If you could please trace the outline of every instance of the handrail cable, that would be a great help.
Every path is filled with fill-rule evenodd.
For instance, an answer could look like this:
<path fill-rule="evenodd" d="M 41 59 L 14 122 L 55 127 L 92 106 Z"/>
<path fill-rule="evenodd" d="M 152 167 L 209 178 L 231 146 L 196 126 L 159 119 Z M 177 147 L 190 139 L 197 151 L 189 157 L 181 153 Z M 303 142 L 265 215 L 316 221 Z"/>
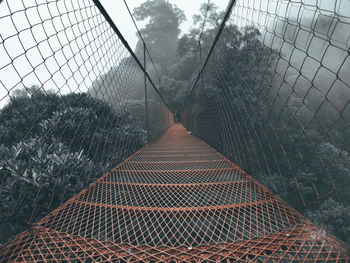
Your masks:
<path fill-rule="evenodd" d="M 141 33 L 133 16 L 126 1 L 127 0 L 124 0 L 124 3 L 132 20 L 134 25 L 141 40 L 145 46 L 145 49 L 150 59 L 152 66 L 153 64 L 153 68 L 154 68 L 159 81 L 159 86 L 160 84 L 160 79 L 161 79 L 157 70 L 155 66 L 151 55 L 148 49 L 145 41 Z"/>
<path fill-rule="evenodd" d="M 138 65 L 141 69 L 146 75 L 152 86 L 163 102 L 166 106 L 166 107 L 170 109 L 168 104 L 167 103 L 164 99 L 162 95 L 156 87 L 153 81 L 136 55 L 133 51 L 130 46 L 117 27 L 99 0 L 93 0 L 94 3 L 109 24 L 117 35 L 121 41 L 125 46 Z"/>
<path fill-rule="evenodd" d="M 236 2 L 236 0 L 230 0 L 230 1 L 226 9 L 224 18 L 220 25 L 219 29 L 213 42 L 203 65 L 198 74 L 190 92 L 186 102 L 185 105 L 185 109 L 188 104 L 191 97 L 198 81 L 203 71 L 203 70 L 206 66 L 210 57 L 220 37 L 222 32 L 231 13 L 233 7 Z"/>

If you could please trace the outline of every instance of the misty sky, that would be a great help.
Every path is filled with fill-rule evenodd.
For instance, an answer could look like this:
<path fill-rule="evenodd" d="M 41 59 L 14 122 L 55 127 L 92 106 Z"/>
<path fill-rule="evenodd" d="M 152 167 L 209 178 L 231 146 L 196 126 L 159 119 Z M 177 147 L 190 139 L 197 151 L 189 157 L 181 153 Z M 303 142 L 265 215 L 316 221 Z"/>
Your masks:
<path fill-rule="evenodd" d="M 92 57 L 93 50 L 86 48 L 82 37 L 77 37 L 79 34 L 90 39 L 85 42 L 98 41 L 97 35 L 84 34 L 92 28 L 87 18 L 88 14 L 76 10 L 81 10 L 81 5 L 90 5 L 90 1 L 63 1 L 31 0 L 4 0 L 0 6 L 0 108 L 4 105 L 12 91 L 33 85 L 38 85 L 46 90 L 51 89 L 62 94 L 69 92 L 86 91 L 97 77 L 109 70 L 101 58 L 113 57 L 112 50 L 107 50 L 106 55 L 100 54 L 97 60 Z M 327 15 L 338 13 L 342 19 L 349 18 L 348 13 L 350 9 L 350 0 L 334 1 L 335 0 L 301 1 L 270 0 L 254 1 L 242 0 L 237 3 L 230 21 L 242 26 L 252 21 L 256 26 L 272 26 L 277 15 L 281 21 L 284 17 L 298 17 L 300 23 L 311 29 L 310 20 L 303 18 L 312 18 L 315 14 L 321 12 Z M 123 0 L 100 0 L 131 47 L 135 47 L 137 41 L 136 30 L 128 13 Z M 192 16 L 198 13 L 200 5 L 207 2 L 206 0 L 169 0 L 185 12 L 187 19 L 181 26 L 182 31 L 186 33 L 192 24 Z M 212 0 L 221 10 L 225 10 L 229 0 Z M 145 0 L 127 0 L 131 11 Z M 337 23 L 337 31 L 343 31 L 347 23 Z M 139 29 L 143 27 L 144 23 L 138 22 Z M 317 1 L 317 8 L 312 5 Z M 105 39 L 102 35 L 99 39 Z M 123 57 L 129 54 L 123 53 Z M 117 65 L 108 65 L 109 67 Z"/>
<path fill-rule="evenodd" d="M 78 47 L 84 45 L 81 39 L 77 38 L 71 25 L 86 21 L 88 17 L 76 17 L 74 11 L 91 2 L 67 1 L 56 1 L 38 0 L 34 1 L 20 0 L 5 0 L 0 5 L 0 108 L 5 105 L 9 95 L 12 91 L 33 85 L 38 85 L 46 90 L 50 89 L 56 92 L 64 93 L 78 91 L 86 91 L 101 72 L 95 71 L 103 66 L 100 62 L 94 63 L 89 55 Z M 131 47 L 135 48 L 137 42 L 136 29 L 131 19 L 123 0 L 101 0 L 101 2 Z M 186 33 L 192 24 L 192 16 L 198 13 L 201 4 L 208 1 L 170 0 L 184 11 L 187 19 L 181 26 L 182 31 Z M 131 11 L 145 1 L 141 0 L 128 0 L 127 2 Z M 215 0 L 214 2 L 222 11 L 226 8 L 228 0 Z M 84 64 L 87 70 L 76 70 Z M 139 28 L 143 27 L 145 23 L 137 22 Z M 78 52 L 81 57 L 74 57 Z M 89 26 L 87 24 L 84 30 L 88 30 Z M 85 14 L 78 12 L 80 16 Z M 63 31 L 57 34 L 57 30 Z M 81 33 L 81 29 L 76 28 Z M 50 36 L 49 40 L 46 35 Z"/>
<path fill-rule="evenodd" d="M 128 42 L 130 46 L 134 49 L 137 43 L 136 30 L 134 26 L 126 8 L 123 0 L 101 0 L 101 2 L 112 18 L 114 22 Z M 169 0 L 170 3 L 174 4 L 178 7 L 184 11 L 187 19 L 181 26 L 182 32 L 186 32 L 190 27 L 193 23 L 192 16 L 199 13 L 199 9 L 202 3 L 206 3 L 206 0 Z M 216 4 L 220 10 L 225 10 L 229 0 L 212 0 L 211 2 Z M 144 2 L 144 0 L 127 0 L 127 3 L 131 11 L 138 6 Z M 144 23 L 137 21 L 137 24 L 140 29 L 144 24 Z"/>

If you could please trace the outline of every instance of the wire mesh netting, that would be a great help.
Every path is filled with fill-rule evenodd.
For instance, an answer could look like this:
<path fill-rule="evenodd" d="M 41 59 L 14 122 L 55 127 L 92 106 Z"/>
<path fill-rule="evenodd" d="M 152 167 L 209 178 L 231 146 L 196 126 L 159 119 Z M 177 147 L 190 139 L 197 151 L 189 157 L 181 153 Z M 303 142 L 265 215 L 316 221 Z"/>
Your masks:
<path fill-rule="evenodd" d="M 350 43 L 350 1 L 253 1 L 237 0 L 230 13 L 220 35 L 216 39 L 212 50 L 195 84 L 182 117 L 183 122 L 187 128 L 213 146 L 231 160 L 285 200 L 293 207 L 300 211 L 310 220 L 346 242 L 350 243 L 350 196 L 349 192 L 350 176 L 349 142 L 350 134 L 350 81 L 349 77 L 350 63 L 349 49 Z"/>
<path fill-rule="evenodd" d="M 120 162 L 166 130 L 172 124 L 172 116 L 141 64 L 133 55 L 131 50 L 92 1 L 48 1 L 5 1 L 0 4 L 0 207 L 0 244 L 27 228 Z M 148 119 L 146 114 L 154 116 Z"/>
<path fill-rule="evenodd" d="M 205 61 L 201 61 L 201 71 L 195 83 L 182 118 L 183 122 L 197 137 L 187 132 L 181 124 L 173 124 L 173 117 L 146 70 L 146 64 L 153 61 L 145 46 L 143 58 L 135 55 L 98 0 L 44 0 L 31 3 L 23 1 L 5 1 L 0 7 L 0 53 L 4 58 L 0 63 L 0 130 L 0 224 L 1 242 L 9 241 L 0 248 L 0 260 L 6 262 L 165 262 L 346 262 L 350 259 L 345 245 L 329 233 L 333 233 L 345 241 L 350 227 L 347 222 L 350 197 L 345 190 L 349 182 L 348 137 L 349 84 L 343 71 L 347 69 L 349 38 L 343 34 L 349 30 L 348 18 L 342 11 L 347 2 L 336 2 L 334 6 L 322 3 L 279 1 L 236 1 L 230 2 L 223 22 Z M 252 177 L 207 144 L 208 143 L 250 173 Z M 327 56 L 339 56 L 340 64 L 334 69 L 336 62 L 327 60 Z M 306 219 L 327 227 L 328 232 Z M 153 76 L 158 77 L 157 68 L 153 65 Z M 260 183 L 264 184 L 279 195 L 284 201 Z M 331 96 L 333 89 L 337 90 L 335 99 Z"/>
<path fill-rule="evenodd" d="M 30 230 L 23 232 L 6 245 L 3 251 L 4 258 L 9 261 L 35 261 L 39 262 L 47 260 L 59 261 L 110 262 L 269 262 L 277 261 L 292 262 L 346 262 L 347 257 L 338 241 L 325 235 L 312 225 L 307 220 L 251 177 L 195 136 L 188 134 L 180 124 L 175 124 L 162 136 L 143 148 L 84 190 L 42 219 Z"/>

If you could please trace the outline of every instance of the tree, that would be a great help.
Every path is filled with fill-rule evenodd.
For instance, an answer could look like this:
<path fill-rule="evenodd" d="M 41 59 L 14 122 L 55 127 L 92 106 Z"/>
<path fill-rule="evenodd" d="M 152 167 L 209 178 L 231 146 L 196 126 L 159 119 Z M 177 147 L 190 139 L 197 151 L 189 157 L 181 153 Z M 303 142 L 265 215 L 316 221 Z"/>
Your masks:
<path fill-rule="evenodd" d="M 144 130 L 130 113 L 123 111 L 117 111 L 106 102 L 92 97 L 86 93 L 62 95 L 46 94 L 35 87 L 32 87 L 18 92 L 4 108 L 0 110 L 0 185 L 0 243 L 6 242 L 9 238 L 26 228 L 28 223 L 35 222 L 78 192 L 90 183 L 140 148 L 145 144 L 146 134 Z"/>
<path fill-rule="evenodd" d="M 162 78 L 163 94 L 173 111 L 180 115 L 193 84 L 194 79 L 196 78 L 200 69 L 199 39 L 201 38 L 202 59 L 204 61 L 209 50 L 212 44 L 224 13 L 225 12 L 218 12 L 218 8 L 215 4 L 211 3 L 209 5 L 205 4 L 201 5 L 198 15 L 193 16 L 194 23 L 189 33 L 182 35 L 177 42 L 176 55 L 172 61 L 172 65 L 168 69 L 168 74 Z M 205 19 L 205 26 L 203 32 L 202 30 L 203 22 Z"/>
<path fill-rule="evenodd" d="M 167 68 L 171 65 L 171 61 L 176 52 L 176 48 L 178 37 L 180 33 L 180 24 L 186 19 L 183 11 L 176 6 L 165 0 L 148 0 L 140 5 L 140 6 L 134 9 L 134 16 L 136 20 L 141 21 L 148 20 L 147 24 L 140 31 L 154 62 L 160 66 L 160 74 L 164 74 L 168 73 Z M 140 57 L 143 57 L 143 44 L 140 39 L 137 44 L 135 53 Z"/>

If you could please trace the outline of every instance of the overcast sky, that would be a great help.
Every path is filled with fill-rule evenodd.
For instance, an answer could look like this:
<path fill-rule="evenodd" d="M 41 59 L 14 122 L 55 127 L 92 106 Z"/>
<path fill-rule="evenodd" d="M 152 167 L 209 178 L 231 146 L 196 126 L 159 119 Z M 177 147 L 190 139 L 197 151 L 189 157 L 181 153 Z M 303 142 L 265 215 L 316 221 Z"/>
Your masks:
<path fill-rule="evenodd" d="M 130 17 L 126 7 L 123 0 L 101 0 L 101 2 L 110 15 L 114 22 L 130 45 L 133 49 L 136 45 L 137 39 L 136 34 L 136 30 Z M 208 2 L 205 0 L 169 0 L 170 3 L 176 4 L 178 8 L 182 9 L 185 13 L 187 19 L 181 26 L 182 33 L 188 31 L 193 21 L 192 16 L 199 13 L 200 4 Z M 216 4 L 220 10 L 225 10 L 229 0 L 212 0 L 211 2 Z M 127 3 L 131 11 L 136 7 L 146 1 L 142 0 L 127 0 Z M 138 28 L 142 28 L 144 24 L 137 21 Z"/>
<path fill-rule="evenodd" d="M 74 15 L 74 11 L 90 3 L 85 1 L 61 1 L 55 2 L 51 0 L 5 0 L 0 5 L 0 108 L 5 104 L 10 94 L 17 89 L 34 85 L 63 93 L 78 91 L 85 91 L 91 86 L 92 82 L 101 72 L 93 72 L 101 67 L 103 59 L 93 63 L 92 54 L 88 54 L 79 49 L 79 45 L 83 46 L 82 39 L 76 38 L 70 25 L 79 23 L 87 19 L 76 16 L 83 13 L 78 12 Z M 136 29 L 123 0 L 101 0 L 101 2 L 133 50 L 137 44 Z M 187 32 L 192 24 L 192 16 L 199 13 L 200 5 L 208 0 L 169 0 L 184 11 L 187 19 L 181 26 L 182 32 Z M 146 0 L 127 0 L 130 10 L 142 4 Z M 226 7 L 229 0 L 212 0 L 223 11 Z M 139 28 L 143 27 L 145 23 L 137 22 Z M 85 34 L 80 27 L 80 33 Z M 70 12 L 69 19 L 66 13 Z M 48 39 L 46 35 L 53 36 Z M 78 52 L 80 56 L 74 57 Z M 58 29 L 62 31 L 57 34 Z"/>
<path fill-rule="evenodd" d="M 62 94 L 77 91 L 86 91 L 98 76 L 108 71 L 111 61 L 101 59 L 104 54 L 96 54 L 100 59 L 94 58 L 94 50 L 86 48 L 86 44 L 95 45 L 94 41 L 107 38 L 88 33 L 90 26 L 86 12 L 80 12 L 81 6 L 88 5 L 92 2 L 85 1 L 21 0 L 5 0 L 0 5 L 0 109 L 6 102 L 9 96 L 14 90 L 29 87 L 34 84 L 45 89 L 51 89 Z M 333 0 L 317 0 L 317 8 L 298 1 L 273 0 L 247 1 L 241 0 L 234 10 L 236 12 L 231 16 L 234 23 L 239 22 L 241 27 L 250 21 L 266 27 L 276 20 L 274 14 L 278 14 L 280 19 L 286 16 L 290 18 L 300 16 L 299 21 L 303 17 L 313 17 L 314 13 L 319 11 L 332 16 L 335 12 L 342 16 L 349 17 L 350 0 L 336 1 L 336 4 L 332 4 Z M 100 0 L 105 8 L 131 47 L 135 48 L 137 40 L 135 27 L 128 13 L 123 0 Z M 169 0 L 169 2 L 175 4 L 184 11 L 187 19 L 181 26 L 182 32 L 187 32 L 193 23 L 192 16 L 199 13 L 200 5 L 208 0 Z M 229 0 L 210 0 L 222 10 L 226 9 Z M 126 0 L 131 10 L 143 3 L 145 0 Z M 105 57 L 113 57 L 113 50 L 109 49 L 105 52 Z M 140 29 L 145 23 L 137 22 Z M 265 20 L 268 15 L 271 20 Z M 114 61 L 114 67 L 119 61 Z M 246 12 L 241 13 L 242 7 Z M 105 47 L 112 45 L 106 43 Z M 107 63 L 108 67 L 102 63 Z M 88 41 L 84 42 L 87 37 Z"/>

